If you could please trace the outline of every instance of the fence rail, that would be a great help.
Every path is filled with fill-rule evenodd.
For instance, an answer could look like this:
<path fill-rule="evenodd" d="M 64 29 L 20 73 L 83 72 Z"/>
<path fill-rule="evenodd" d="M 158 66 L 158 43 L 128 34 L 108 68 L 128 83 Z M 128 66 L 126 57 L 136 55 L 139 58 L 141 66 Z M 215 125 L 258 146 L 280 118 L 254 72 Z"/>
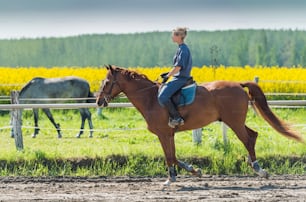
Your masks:
<path fill-rule="evenodd" d="M 0 109 L 5 109 L 9 110 L 14 109 L 29 109 L 34 108 L 39 109 L 44 108 L 63 109 L 70 109 L 89 108 L 98 108 L 97 104 L 95 103 L 53 103 L 51 104 L 2 104 L 0 105 Z M 133 107 L 133 104 L 129 103 L 109 103 L 108 106 L 109 107 L 115 108 L 118 107 Z"/>
<path fill-rule="evenodd" d="M 95 103 L 53 103 L 51 104 L 0 104 L 0 109 L 4 109 L 8 110 L 15 109 L 23 109 L 40 108 L 44 108 L 65 109 L 69 109 L 90 108 L 98 108 L 97 104 Z M 270 106 L 279 107 L 295 106 L 304 107 L 306 106 L 306 100 L 271 100 L 267 102 Z M 117 107 L 133 107 L 133 103 L 124 102 L 126 103 L 109 103 L 108 107 L 116 108 Z"/>
<path fill-rule="evenodd" d="M 35 108 L 37 109 L 42 108 L 65 109 L 93 108 L 99 108 L 96 103 L 55 103 L 49 104 L 51 103 L 45 104 L 19 104 L 18 93 L 19 92 L 13 91 L 12 92 L 11 102 L 14 104 L 0 104 L 0 110 L 12 110 L 12 119 L 14 131 L 16 148 L 19 150 L 23 150 L 23 144 L 21 128 L 21 109 L 28 109 Z M 267 103 L 273 107 L 286 107 L 290 106 L 297 107 L 306 107 L 306 100 L 271 100 Z M 202 133 L 202 129 L 200 128 L 192 131 L 193 138 L 194 143 L 201 143 Z M 133 107 L 133 103 L 109 103 L 108 107 L 116 108 L 117 107 Z M 227 143 L 227 128 L 226 124 L 222 124 L 223 138 L 225 143 Z"/>

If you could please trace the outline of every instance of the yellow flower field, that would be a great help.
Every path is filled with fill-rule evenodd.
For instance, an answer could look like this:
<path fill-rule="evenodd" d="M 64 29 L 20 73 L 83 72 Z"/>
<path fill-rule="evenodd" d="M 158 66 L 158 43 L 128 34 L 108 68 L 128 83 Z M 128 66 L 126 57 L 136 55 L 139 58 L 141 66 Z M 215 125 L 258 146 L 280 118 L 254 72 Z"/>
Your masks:
<path fill-rule="evenodd" d="M 222 66 L 215 68 L 203 66 L 204 67 L 194 67 L 192 71 L 192 75 L 197 83 L 208 82 L 216 80 L 221 80 L 236 81 L 240 82 L 245 81 L 253 81 L 255 77 L 259 77 L 259 84 L 262 88 L 264 92 L 293 93 L 306 93 L 306 68 L 298 67 L 299 68 L 276 67 L 252 67 L 248 66 L 242 67 L 226 67 Z M 103 78 L 104 80 L 107 70 L 103 67 L 54 67 L 50 68 L 42 67 L 20 67 L 16 68 L 8 67 L 0 67 L 0 95 L 9 95 L 11 90 L 20 90 L 22 86 L 35 77 L 44 77 L 48 78 L 53 77 L 72 76 L 78 76 L 88 80 L 91 86 L 91 90 L 94 92 L 98 91 Z M 128 68 L 134 70 L 140 73 L 147 75 L 149 79 L 154 80 L 159 79 L 159 74 L 169 71 L 172 67 L 151 67 L 149 68 L 143 67 Z"/>

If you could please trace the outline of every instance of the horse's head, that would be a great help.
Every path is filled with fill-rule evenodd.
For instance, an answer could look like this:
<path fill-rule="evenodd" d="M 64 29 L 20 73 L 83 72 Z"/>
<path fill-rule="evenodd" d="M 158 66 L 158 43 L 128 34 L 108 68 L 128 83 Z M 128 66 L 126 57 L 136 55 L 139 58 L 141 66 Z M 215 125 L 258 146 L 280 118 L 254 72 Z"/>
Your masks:
<path fill-rule="evenodd" d="M 111 99 L 117 96 L 122 91 L 119 84 L 117 78 L 118 80 L 117 74 L 119 77 L 119 71 L 118 71 L 110 65 L 106 66 L 105 67 L 107 68 L 108 72 L 106 77 L 102 82 L 98 96 L 96 102 L 98 106 L 106 107 Z"/>

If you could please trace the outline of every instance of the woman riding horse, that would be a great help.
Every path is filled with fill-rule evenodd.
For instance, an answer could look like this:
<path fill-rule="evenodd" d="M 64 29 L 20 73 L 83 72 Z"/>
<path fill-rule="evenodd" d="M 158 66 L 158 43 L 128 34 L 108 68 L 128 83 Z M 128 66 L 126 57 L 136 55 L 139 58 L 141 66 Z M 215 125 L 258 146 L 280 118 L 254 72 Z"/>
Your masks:
<path fill-rule="evenodd" d="M 239 83 L 235 82 L 218 81 L 197 86 L 195 99 L 192 104 L 178 108 L 186 124 L 178 126 L 175 129 L 168 126 L 167 121 L 170 118 L 166 109 L 161 107 L 157 98 L 158 91 L 160 84 L 151 81 L 144 75 L 122 68 L 110 66 L 107 66 L 108 72 L 106 77 L 103 82 L 96 102 L 100 106 L 106 107 L 111 99 L 115 97 L 122 92 L 127 96 L 130 101 L 142 115 L 147 123 L 148 130 L 157 135 L 163 149 L 168 167 L 169 177 L 165 184 L 168 185 L 172 182 L 176 181 L 176 165 L 200 177 L 200 170 L 196 170 L 191 166 L 177 159 L 176 154 L 174 137 L 176 131 L 180 131 L 197 129 L 216 121 L 222 121 L 233 130 L 244 145 L 248 152 L 249 156 L 249 163 L 256 173 L 263 177 L 268 177 L 267 172 L 262 169 L 257 161 L 255 150 L 255 146 L 258 133 L 245 125 L 246 116 L 248 109 L 249 100 L 263 117 L 276 131 L 285 136 L 299 141 L 303 141 L 302 137 L 297 133 L 293 131 L 272 112 L 267 103 L 266 97 L 258 85 L 252 82 Z M 244 88 L 249 89 L 247 93 Z"/>
<path fill-rule="evenodd" d="M 167 81 L 169 77 L 174 76 L 174 78 L 169 82 L 163 85 L 162 89 L 159 93 L 158 98 L 159 103 L 166 108 L 169 114 L 169 120 L 168 125 L 173 128 L 180 125 L 184 125 L 184 119 L 180 115 L 176 107 L 172 101 L 171 98 L 176 92 L 184 86 L 191 77 L 190 74 L 192 66 L 192 59 L 189 48 L 184 42 L 184 40 L 187 34 L 187 28 L 175 28 L 172 33 L 172 41 L 178 44 L 178 48 L 175 55 L 173 59 L 173 68 L 169 73 L 163 74 L 163 84 Z"/>

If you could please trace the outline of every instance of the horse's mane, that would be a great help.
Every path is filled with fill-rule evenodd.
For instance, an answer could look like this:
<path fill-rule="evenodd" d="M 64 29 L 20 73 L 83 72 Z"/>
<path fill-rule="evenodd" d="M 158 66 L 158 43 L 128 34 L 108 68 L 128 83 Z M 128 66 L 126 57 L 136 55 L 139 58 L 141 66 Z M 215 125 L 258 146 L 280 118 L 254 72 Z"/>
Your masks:
<path fill-rule="evenodd" d="M 20 90 L 19 95 L 20 96 L 32 85 L 35 80 L 44 80 L 45 78 L 40 77 L 36 77 L 32 79 Z"/>
<path fill-rule="evenodd" d="M 119 72 L 129 80 L 145 80 L 150 82 L 153 83 L 153 81 L 152 81 L 144 74 L 139 73 L 135 71 L 126 69 L 120 67 L 116 67 L 115 70 Z"/>

